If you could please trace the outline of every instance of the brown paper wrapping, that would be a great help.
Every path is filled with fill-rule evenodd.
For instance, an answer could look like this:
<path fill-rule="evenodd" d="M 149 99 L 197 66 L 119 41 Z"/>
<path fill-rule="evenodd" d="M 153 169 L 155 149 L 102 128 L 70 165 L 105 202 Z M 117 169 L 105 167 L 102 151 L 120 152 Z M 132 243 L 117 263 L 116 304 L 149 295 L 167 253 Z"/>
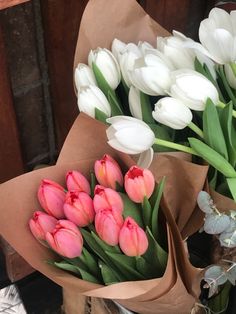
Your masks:
<path fill-rule="evenodd" d="M 0 186 L 0 216 L 0 234 L 35 268 L 60 285 L 67 291 L 72 291 L 88 296 L 117 300 L 121 304 L 131 310 L 145 314 L 164 314 L 189 313 L 199 294 L 199 282 L 200 270 L 191 266 L 186 255 L 182 239 L 196 231 L 202 223 L 202 216 L 196 205 L 196 195 L 203 189 L 207 172 L 207 167 L 193 164 L 185 160 L 163 154 L 156 156 L 151 168 L 158 183 L 164 174 L 167 178 L 162 205 L 162 210 L 166 218 L 168 235 L 168 247 L 169 253 L 166 271 L 162 278 L 140 281 L 119 283 L 106 287 L 81 280 L 61 270 L 55 268 L 44 262 L 55 257 L 47 248 L 41 246 L 32 236 L 28 227 L 28 221 L 34 211 L 40 208 L 36 196 L 37 189 L 41 179 L 48 178 L 61 184 L 65 183 L 65 172 L 72 169 L 78 169 L 87 176 L 95 159 L 101 158 L 104 153 L 108 153 L 118 160 L 124 169 L 135 163 L 133 159 L 126 155 L 118 153 L 109 147 L 106 142 L 105 126 L 101 123 L 90 118 L 83 114 L 80 114 L 69 133 L 62 149 L 56 166 L 38 170 L 16 178 L 5 183 Z M 98 46 L 110 48 L 111 42 L 115 37 L 127 42 L 145 40 L 155 44 L 156 35 L 167 35 L 168 33 L 145 13 L 135 0 L 90 0 L 83 15 L 75 55 L 75 66 L 79 62 L 87 62 L 87 56 L 90 49 Z"/>

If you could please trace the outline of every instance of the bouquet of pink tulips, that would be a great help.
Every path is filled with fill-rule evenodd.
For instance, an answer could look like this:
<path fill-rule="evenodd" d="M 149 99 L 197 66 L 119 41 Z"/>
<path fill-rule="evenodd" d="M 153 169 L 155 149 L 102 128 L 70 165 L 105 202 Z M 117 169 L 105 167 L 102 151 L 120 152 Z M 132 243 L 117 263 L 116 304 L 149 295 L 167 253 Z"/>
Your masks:
<path fill-rule="evenodd" d="M 54 181 L 43 179 L 38 190 L 38 200 L 45 212 L 36 211 L 30 220 L 29 225 L 32 233 L 40 242 L 45 243 L 62 257 L 62 261 L 51 261 L 52 264 L 62 269 L 67 270 L 88 281 L 108 285 L 123 281 L 151 279 L 163 276 L 166 268 L 167 258 L 167 237 L 166 230 L 159 221 L 160 215 L 158 214 L 164 181 L 155 186 L 155 178 L 148 169 L 142 169 L 133 165 L 127 172 L 124 177 L 118 164 L 110 155 L 104 155 L 103 159 L 95 161 L 94 168 L 95 178 L 92 171 L 90 184 L 84 175 L 78 171 L 69 171 L 66 175 L 66 189 Z"/>

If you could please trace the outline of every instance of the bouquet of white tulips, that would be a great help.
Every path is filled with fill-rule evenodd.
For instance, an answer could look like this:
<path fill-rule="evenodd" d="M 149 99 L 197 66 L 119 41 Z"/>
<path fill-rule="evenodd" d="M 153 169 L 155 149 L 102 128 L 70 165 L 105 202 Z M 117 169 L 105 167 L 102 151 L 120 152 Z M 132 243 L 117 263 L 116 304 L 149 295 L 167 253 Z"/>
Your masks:
<path fill-rule="evenodd" d="M 155 152 L 179 151 L 191 154 L 193 162 L 209 165 L 208 178 L 211 194 L 219 209 L 229 218 L 231 210 L 236 208 L 236 121 L 236 57 L 235 40 L 236 10 L 229 14 L 221 9 L 214 8 L 210 11 L 209 17 L 201 22 L 199 30 L 200 44 L 176 31 L 171 35 L 153 37 L 137 36 L 133 42 L 125 34 L 114 33 L 113 41 L 97 39 L 98 47 L 89 51 L 81 51 L 79 38 L 75 59 L 75 71 L 74 78 L 79 110 L 103 122 L 108 124 L 107 132 L 108 144 L 119 151 L 132 155 L 139 155 L 138 164 L 147 168 L 151 163 Z M 235 225 L 225 229 L 226 243 L 231 243 L 235 237 L 236 230 Z M 226 306 L 226 297 L 221 305 L 216 305 L 211 300 L 212 309 L 219 311 Z M 96 47 L 94 42 L 92 47 Z"/>

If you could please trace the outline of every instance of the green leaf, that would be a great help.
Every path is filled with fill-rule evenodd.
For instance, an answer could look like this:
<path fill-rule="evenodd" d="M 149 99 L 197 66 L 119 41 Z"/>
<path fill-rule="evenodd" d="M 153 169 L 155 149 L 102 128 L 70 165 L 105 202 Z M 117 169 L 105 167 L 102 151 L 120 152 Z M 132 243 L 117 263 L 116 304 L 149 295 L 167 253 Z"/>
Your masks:
<path fill-rule="evenodd" d="M 150 100 L 148 95 L 147 95 L 140 91 L 140 99 L 142 115 L 142 120 L 147 123 L 151 123 L 151 124 L 155 123 L 155 121 L 152 116 L 152 108 Z"/>
<path fill-rule="evenodd" d="M 132 217 L 141 228 L 145 228 L 144 227 L 142 216 L 142 207 L 138 204 L 131 201 L 126 194 L 122 193 L 118 193 L 121 197 L 124 205 L 124 209 L 123 214 L 124 218 L 128 217 L 128 216 Z"/>
<path fill-rule="evenodd" d="M 121 252 L 118 246 L 112 246 L 107 244 L 102 240 L 92 231 L 91 234 L 92 236 L 100 247 L 105 251 L 107 251 L 115 253 L 121 253 Z"/>
<path fill-rule="evenodd" d="M 62 262 L 53 262 L 52 264 L 61 269 L 64 270 L 72 272 L 76 274 L 79 274 L 80 276 L 80 272 L 78 268 L 78 267 L 64 261 L 60 261 Z"/>
<path fill-rule="evenodd" d="M 168 141 L 172 141 L 172 137 L 174 137 L 175 130 L 172 129 L 163 125 L 155 124 L 148 124 L 149 126 L 152 130 L 157 138 Z M 159 145 L 154 144 L 153 147 L 154 151 L 157 152 L 168 152 L 173 150 L 171 148 L 163 147 Z"/>
<path fill-rule="evenodd" d="M 92 170 L 90 173 L 90 181 L 91 195 L 92 199 L 94 196 L 94 190 L 97 183 L 96 177 L 94 172 Z"/>
<path fill-rule="evenodd" d="M 136 264 L 135 262 L 135 258 L 132 258 L 128 256 L 121 254 L 106 252 L 107 254 L 115 264 L 119 270 L 127 279 L 128 280 L 144 280 L 145 278 L 143 275 L 138 272 L 135 268 Z"/>
<path fill-rule="evenodd" d="M 165 182 L 166 177 L 163 177 L 157 187 L 155 194 L 156 198 L 153 209 L 152 214 L 151 223 L 151 227 L 152 233 L 157 241 L 161 238 L 159 230 L 159 221 L 158 219 L 159 215 L 159 211 L 160 203 L 162 196 L 164 188 Z"/>
<path fill-rule="evenodd" d="M 104 284 L 107 285 L 115 284 L 115 283 L 119 282 L 119 280 L 115 275 L 114 271 L 110 266 L 106 265 L 103 261 L 99 261 L 99 265 Z"/>
<path fill-rule="evenodd" d="M 220 120 L 226 143 L 229 155 L 229 160 L 230 164 L 234 167 L 236 162 L 236 145 L 235 130 L 233 124 L 233 120 L 232 116 L 233 112 L 233 106 L 231 101 L 229 104 L 228 104 L 221 110 L 220 115 Z"/>
<path fill-rule="evenodd" d="M 158 243 L 155 239 L 151 232 L 151 230 L 147 226 L 146 232 L 148 239 L 148 241 L 149 245 L 147 250 L 144 255 L 141 256 L 151 265 L 152 269 L 153 272 L 156 277 L 161 277 L 164 273 L 166 268 L 168 256 L 168 254 Z"/>
<path fill-rule="evenodd" d="M 89 272 L 95 276 L 97 278 L 98 278 L 100 273 L 99 268 L 97 262 L 97 261 L 91 253 L 84 247 L 83 248 L 82 253 L 80 257 L 80 258 L 82 261 L 87 267 Z"/>
<path fill-rule="evenodd" d="M 211 167 L 212 173 L 210 178 L 209 179 L 209 184 L 213 190 L 214 188 L 215 190 L 217 182 L 218 172 L 216 169 Z M 208 173 L 209 175 L 210 170 Z"/>
<path fill-rule="evenodd" d="M 111 112 L 112 116 L 123 115 L 123 112 L 121 108 L 117 97 L 114 91 L 112 90 L 110 91 L 109 89 L 107 97 L 109 102 L 111 106 Z"/>
<path fill-rule="evenodd" d="M 231 193 L 235 202 L 236 202 L 236 178 L 227 178 L 226 180 L 229 187 Z"/>
<path fill-rule="evenodd" d="M 154 276 L 151 265 L 141 256 L 137 256 L 139 257 L 136 257 L 136 267 L 139 272 L 147 279 L 155 278 L 155 274 Z"/>
<path fill-rule="evenodd" d="M 190 145 L 199 155 L 200 156 L 211 165 L 225 176 L 231 178 L 236 177 L 236 173 L 234 169 L 228 162 L 228 161 L 217 152 L 210 147 L 206 144 L 195 138 L 188 138 Z"/>
<path fill-rule="evenodd" d="M 228 154 L 227 150 L 226 143 L 221 126 L 217 110 L 215 104 L 208 97 L 206 104 L 205 109 L 203 113 L 203 127 L 204 139 L 207 144 L 213 149 L 223 156 L 227 161 L 228 159 Z"/>
<path fill-rule="evenodd" d="M 143 219 L 145 226 L 149 226 L 151 225 L 152 213 L 152 208 L 150 203 L 147 197 L 145 195 L 142 205 L 143 209 L 142 214 L 143 212 Z"/>
<path fill-rule="evenodd" d="M 84 270 L 83 269 L 78 267 L 79 270 L 82 278 L 84 280 L 95 283 L 99 283 L 97 284 L 101 283 L 97 278 L 88 272 Z"/>
<path fill-rule="evenodd" d="M 97 108 L 95 108 L 95 119 L 100 121 L 104 123 L 106 123 L 106 120 L 108 117 L 104 112 Z"/>

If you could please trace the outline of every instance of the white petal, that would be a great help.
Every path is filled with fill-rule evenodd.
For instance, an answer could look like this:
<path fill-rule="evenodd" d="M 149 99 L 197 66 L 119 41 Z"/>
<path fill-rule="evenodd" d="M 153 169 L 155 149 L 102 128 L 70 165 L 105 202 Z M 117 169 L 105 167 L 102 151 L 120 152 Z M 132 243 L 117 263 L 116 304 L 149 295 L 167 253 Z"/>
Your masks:
<path fill-rule="evenodd" d="M 209 19 L 214 22 L 215 28 L 223 28 L 229 31 L 230 32 L 232 32 L 232 26 L 231 19 L 229 13 L 228 14 L 225 10 L 218 8 L 214 8 L 210 11 L 209 15 Z"/>
<path fill-rule="evenodd" d="M 137 152 L 132 150 L 132 149 L 126 147 L 120 144 L 116 139 L 111 139 L 113 140 L 109 140 L 107 143 L 113 148 L 119 151 L 124 153 L 133 155 L 137 154 Z"/>
<path fill-rule="evenodd" d="M 141 153 L 137 162 L 137 165 L 142 168 L 147 169 L 151 165 L 153 158 L 154 152 L 152 148 L 149 149 Z"/>

